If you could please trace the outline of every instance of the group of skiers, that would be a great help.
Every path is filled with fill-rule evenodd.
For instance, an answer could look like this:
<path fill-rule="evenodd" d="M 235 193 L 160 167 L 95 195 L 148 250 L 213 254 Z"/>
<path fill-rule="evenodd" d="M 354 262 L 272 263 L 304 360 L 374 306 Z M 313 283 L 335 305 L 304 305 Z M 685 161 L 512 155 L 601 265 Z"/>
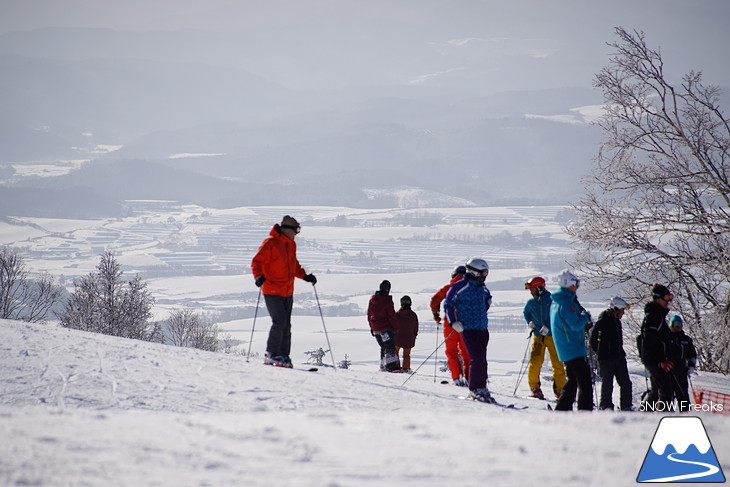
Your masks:
<path fill-rule="evenodd" d="M 393 300 L 390 294 L 391 284 L 387 279 L 380 283 L 379 288 L 371 297 L 368 304 L 367 317 L 371 332 L 380 347 L 380 369 L 389 372 L 410 372 L 410 351 L 415 345 L 416 338 L 418 334 L 418 318 L 411 308 L 412 302 L 409 296 L 403 296 L 400 300 L 400 308 L 396 313 Z M 403 350 L 403 362 L 400 361 L 400 350 Z"/>
<path fill-rule="evenodd" d="M 602 381 L 599 409 L 615 409 L 612 398 L 614 378 L 620 387 L 620 410 L 633 410 L 632 387 L 623 345 L 622 318 L 629 305 L 623 298 L 614 297 L 594 325 L 591 314 L 580 305 L 576 295 L 581 282 L 570 270 L 564 270 L 558 276 L 559 289 L 552 294 L 547 290 L 545 278 L 537 276 L 524 283 L 531 296 L 522 310 L 532 338 L 527 382 L 533 397 L 544 399 L 540 378 L 545 352 L 549 353 L 552 367 L 553 391 L 557 400 L 555 411 L 570 411 L 576 401 L 578 410 L 593 410 L 593 385 L 597 369 Z M 447 363 L 454 384 L 468 387 L 471 399 L 484 402 L 495 402 L 487 387 L 488 374 L 487 351 L 489 340 L 488 317 L 492 296 L 485 283 L 490 268 L 484 259 L 475 257 L 453 270 L 450 282 L 434 294 L 430 302 L 434 321 L 443 326 Z M 682 330 L 682 318 L 676 314 L 666 321 L 673 296 L 665 286 L 656 283 L 652 289 L 652 300 L 644 308 L 645 313 L 637 343 L 641 359 L 650 377 L 651 386 L 643 401 L 669 403 L 676 399 L 682 409 L 689 409 L 688 377 L 694 370 L 697 355 L 691 339 Z M 295 219 L 288 215 L 274 226 L 252 260 L 251 267 L 256 286 L 261 288 L 272 322 L 267 342 L 264 364 L 291 367 L 291 316 L 295 276 L 316 285 L 316 277 L 302 268 L 297 260 L 295 238 L 301 228 Z M 370 329 L 380 348 L 381 370 L 389 372 L 410 372 L 410 351 L 418 334 L 418 319 L 409 296 L 402 296 L 397 313 L 390 293 L 391 283 L 385 279 L 370 299 L 367 314 Z"/>

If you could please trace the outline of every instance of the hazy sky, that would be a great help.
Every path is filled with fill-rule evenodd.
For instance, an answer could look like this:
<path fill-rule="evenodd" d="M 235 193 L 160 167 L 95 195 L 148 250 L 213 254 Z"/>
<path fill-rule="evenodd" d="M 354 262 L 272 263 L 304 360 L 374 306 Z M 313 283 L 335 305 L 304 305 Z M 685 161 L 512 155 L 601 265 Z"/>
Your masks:
<path fill-rule="evenodd" d="M 618 25 L 646 31 L 649 44 L 672 54 L 672 65 L 682 71 L 699 68 L 719 84 L 728 84 L 730 32 L 726 25 L 730 15 L 730 3 L 725 0 L 624 0 L 601 2 L 578 0 L 547 2 L 540 0 L 510 2 L 487 0 L 274 0 L 259 1 L 203 0 L 64 0 L 1 0 L 0 33 L 49 27 L 86 27 L 141 31 L 185 32 L 186 37 L 199 35 L 199 53 L 195 46 L 180 42 L 179 56 L 187 55 L 190 60 L 242 68 L 294 89 L 382 84 L 439 86 L 454 81 L 464 89 L 475 89 L 466 79 L 476 79 L 489 91 L 490 79 L 516 72 L 522 81 L 524 63 L 538 60 L 541 65 L 534 77 L 574 80 L 574 84 L 589 85 L 595 70 L 606 63 L 606 42 L 613 40 L 613 28 Z M 511 85 L 494 80 L 494 91 Z M 148 39 L 152 46 L 163 39 Z"/>
<path fill-rule="evenodd" d="M 297 201 L 350 204 L 363 187 L 417 186 L 462 197 L 464 180 L 473 185 L 467 197 L 483 202 L 527 195 L 562 202 L 581 190 L 578 181 L 598 149 L 598 134 L 574 109 L 600 105 L 603 95 L 592 86 L 595 74 L 609 63 L 616 25 L 645 32 L 647 45 L 662 52 L 667 79 L 677 85 L 688 70 L 702 70 L 705 83 L 730 88 L 730 28 L 730 0 L 520 0 L 0 0 L 0 124 L 0 157 L 11 160 L 77 156 L 74 148 L 101 144 L 124 146 L 108 157 L 163 161 L 168 168 L 202 171 L 212 177 L 263 184 L 299 181 L 297 194 L 332 195 L 331 200 L 301 199 Z M 144 194 L 134 182 L 118 198 L 181 198 L 205 186 L 188 184 L 185 174 L 179 174 L 180 190 L 163 196 L 153 180 Z M 59 183 L 94 186 L 116 176 L 91 174 L 96 165 Z M 203 160 L 168 159 L 180 153 L 225 154 Z M 264 186 L 228 189 L 237 198 Z M 225 191 L 211 186 L 215 198 Z"/>

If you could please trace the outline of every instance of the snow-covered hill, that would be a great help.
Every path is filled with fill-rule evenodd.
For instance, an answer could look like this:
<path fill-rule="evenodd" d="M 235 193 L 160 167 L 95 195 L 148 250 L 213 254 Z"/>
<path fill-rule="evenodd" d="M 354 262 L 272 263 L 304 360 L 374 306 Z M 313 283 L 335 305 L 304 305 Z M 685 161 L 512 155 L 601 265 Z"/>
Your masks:
<path fill-rule="evenodd" d="M 407 375 L 378 373 L 375 364 L 359 364 L 347 370 L 326 368 L 313 372 L 267 367 L 239 355 L 216 354 L 69 330 L 54 326 L 0 320 L 0 485 L 69 486 L 354 486 L 367 485 L 432 486 L 460 485 L 529 486 L 609 486 L 633 484 L 661 416 L 642 413 L 558 413 L 546 411 L 545 402 L 511 396 L 525 342 L 522 334 L 494 334 L 490 344 L 490 387 L 501 402 L 527 406 L 526 410 L 509 410 L 457 399 L 464 390 L 437 382 L 431 371 L 422 370 L 401 387 Z M 730 465 L 730 438 L 726 435 L 728 418 L 709 414 L 701 415 L 721 464 Z M 295 331 L 294 341 L 304 338 Z"/>

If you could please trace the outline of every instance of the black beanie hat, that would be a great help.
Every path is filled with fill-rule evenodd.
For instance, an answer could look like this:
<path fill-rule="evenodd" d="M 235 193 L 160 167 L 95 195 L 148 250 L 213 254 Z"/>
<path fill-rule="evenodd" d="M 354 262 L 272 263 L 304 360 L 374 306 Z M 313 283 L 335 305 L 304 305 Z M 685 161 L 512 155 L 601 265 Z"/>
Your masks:
<path fill-rule="evenodd" d="M 663 285 L 656 283 L 655 283 L 651 289 L 652 295 L 654 299 L 659 298 L 663 299 L 665 296 L 671 294 L 671 293 L 667 287 Z"/>
<path fill-rule="evenodd" d="M 406 306 L 410 307 L 412 305 L 412 301 L 410 297 L 406 295 L 404 295 L 400 300 L 401 307 L 402 306 Z"/>

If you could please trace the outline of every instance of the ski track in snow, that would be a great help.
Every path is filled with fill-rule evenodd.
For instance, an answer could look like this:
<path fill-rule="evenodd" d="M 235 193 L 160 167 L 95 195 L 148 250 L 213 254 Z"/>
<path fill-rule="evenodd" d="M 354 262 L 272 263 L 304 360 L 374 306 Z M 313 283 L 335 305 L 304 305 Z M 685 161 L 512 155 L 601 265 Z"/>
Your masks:
<path fill-rule="evenodd" d="M 0 466 L 0 486 L 272 486 L 362 486 L 392 484 L 403 486 L 608 486 L 633 484 L 661 416 L 656 414 L 605 412 L 563 414 L 546 411 L 546 402 L 526 398 L 527 386 L 523 383 L 517 398 L 511 395 L 525 344 L 523 335 L 494 336 L 489 386 L 498 401 L 528 407 L 524 410 L 511 410 L 458 399 L 465 389 L 442 384 L 427 372 L 414 375 L 403 388 L 404 374 L 383 374 L 377 370 L 375 343 L 368 337 L 363 343 L 375 360 L 343 371 L 321 366 L 318 372 L 267 367 L 241 356 L 191 350 L 64 329 L 57 326 L 0 321 Z M 702 417 L 721 464 L 730 464 L 727 418 L 706 414 Z M 295 331 L 294 340 L 304 338 Z"/>

